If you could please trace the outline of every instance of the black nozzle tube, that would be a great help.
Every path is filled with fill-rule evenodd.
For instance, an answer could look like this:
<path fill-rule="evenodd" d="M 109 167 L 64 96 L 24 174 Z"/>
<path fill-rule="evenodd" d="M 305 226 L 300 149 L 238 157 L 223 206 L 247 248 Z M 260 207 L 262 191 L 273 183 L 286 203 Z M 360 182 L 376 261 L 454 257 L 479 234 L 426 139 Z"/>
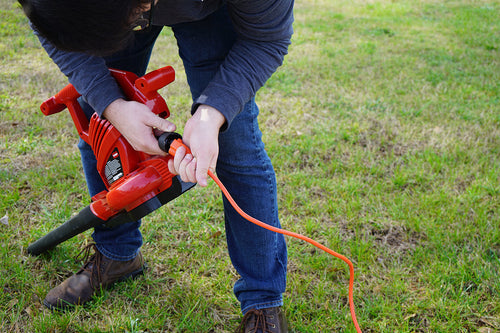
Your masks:
<path fill-rule="evenodd" d="M 28 246 L 27 251 L 30 255 L 38 255 L 51 249 L 61 243 L 89 229 L 106 222 L 93 214 L 89 206 L 87 206 L 76 215 L 58 227 Z"/>

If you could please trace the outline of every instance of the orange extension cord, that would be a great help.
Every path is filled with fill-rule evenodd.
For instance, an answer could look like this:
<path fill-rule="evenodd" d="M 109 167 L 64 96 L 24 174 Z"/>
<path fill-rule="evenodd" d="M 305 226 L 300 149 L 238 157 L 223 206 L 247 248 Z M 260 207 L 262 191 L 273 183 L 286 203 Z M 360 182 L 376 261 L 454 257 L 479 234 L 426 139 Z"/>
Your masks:
<path fill-rule="evenodd" d="M 223 184 L 214 173 L 208 170 L 208 175 L 215 181 L 235 210 L 243 217 L 247 220 L 261 227 L 271 231 L 303 240 L 345 262 L 349 267 L 350 272 L 349 287 L 349 302 L 351 317 L 357 332 L 361 333 L 361 330 L 358 324 L 354 307 L 353 294 L 354 272 L 354 268 L 352 262 L 346 257 L 337 253 L 314 240 L 300 234 L 271 226 L 252 217 L 243 211 L 236 203 Z"/>

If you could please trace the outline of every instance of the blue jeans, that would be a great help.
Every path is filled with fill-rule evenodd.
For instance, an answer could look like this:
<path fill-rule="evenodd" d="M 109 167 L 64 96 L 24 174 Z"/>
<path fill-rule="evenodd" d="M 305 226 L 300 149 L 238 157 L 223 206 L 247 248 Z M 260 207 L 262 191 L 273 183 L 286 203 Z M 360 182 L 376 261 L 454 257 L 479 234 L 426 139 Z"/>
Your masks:
<path fill-rule="evenodd" d="M 252 216 L 274 226 L 279 227 L 276 180 L 271 162 L 265 150 L 257 120 L 259 110 L 253 98 L 245 106 L 242 112 L 235 118 L 230 127 L 219 135 L 219 153 L 216 170 L 218 176 L 243 210 Z M 241 277 L 235 284 L 234 292 L 241 305 L 242 313 L 252 308 L 264 308 L 282 305 L 282 295 L 286 287 L 287 250 L 283 236 L 261 228 L 243 219 L 224 198 L 223 202 L 228 250 L 232 263 Z M 225 7 L 201 21 L 178 24 L 172 27 L 184 65 L 193 100 L 199 96 L 216 72 L 235 40 L 235 35 Z M 93 236 L 99 250 L 106 256 L 115 260 L 128 260 L 136 256 L 142 243 L 140 221 L 122 225 L 113 229 L 95 228 Z M 106 59 L 109 67 L 132 71 L 140 76 L 144 74 L 155 40 L 163 27 L 152 27 L 149 31 L 138 33 L 136 43 L 126 50 Z M 92 195 L 101 191 L 104 187 L 95 168 L 95 159 L 89 146 L 82 141 L 79 145 L 89 190 Z M 90 108 L 85 104 L 87 111 L 91 113 Z"/>

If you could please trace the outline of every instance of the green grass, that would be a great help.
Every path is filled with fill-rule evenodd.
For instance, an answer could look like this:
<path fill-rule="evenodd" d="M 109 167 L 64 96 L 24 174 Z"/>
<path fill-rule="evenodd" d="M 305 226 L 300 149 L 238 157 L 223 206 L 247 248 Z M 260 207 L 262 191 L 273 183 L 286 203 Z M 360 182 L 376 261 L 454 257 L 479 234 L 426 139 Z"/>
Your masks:
<path fill-rule="evenodd" d="M 296 2 L 294 40 L 284 64 L 258 94 L 264 139 L 277 172 L 281 221 L 285 228 L 305 234 L 351 259 L 355 266 L 355 305 L 362 332 L 500 332 L 500 49 L 500 2 L 492 0 L 467 1 L 305 0 Z M 38 109 L 39 104 L 67 83 L 33 37 L 21 12 L 12 0 L 0 0 L 0 217 L 8 216 L 8 225 L 0 224 L 0 332 L 232 332 L 240 322 L 239 306 L 231 291 L 237 276 L 227 255 L 219 191 L 212 182 L 208 188 L 193 190 L 143 220 L 144 252 L 150 268 L 144 278 L 118 285 L 96 297 L 93 303 L 70 313 L 51 313 L 40 304 L 46 293 L 80 266 L 71 259 L 90 237 L 90 231 L 73 238 L 42 257 L 28 257 L 25 247 L 89 203 L 78 155 L 75 130 L 67 113 L 45 118 Z M 354 332 L 347 303 L 347 265 L 298 240 L 289 239 L 289 271 L 285 305 L 292 332 Z M 175 82 L 162 91 L 172 111 L 172 118 L 181 128 L 188 116 L 190 97 L 172 33 L 165 28 L 154 51 L 150 69 L 172 64 L 178 74 Z"/>

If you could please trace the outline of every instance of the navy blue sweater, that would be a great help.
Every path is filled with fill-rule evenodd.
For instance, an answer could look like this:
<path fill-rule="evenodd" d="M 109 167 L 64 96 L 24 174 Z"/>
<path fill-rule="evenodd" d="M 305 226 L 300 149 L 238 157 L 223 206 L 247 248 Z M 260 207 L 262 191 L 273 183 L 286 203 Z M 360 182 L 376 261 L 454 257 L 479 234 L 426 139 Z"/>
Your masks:
<path fill-rule="evenodd" d="M 159 0 L 155 8 L 153 19 L 153 25 L 170 25 L 202 19 L 216 10 L 225 2 L 238 36 L 237 40 L 214 78 L 193 104 L 192 113 L 199 104 L 207 104 L 217 109 L 225 116 L 228 127 L 247 102 L 277 69 L 281 64 L 289 46 L 292 33 L 293 11 L 293 0 Z M 102 58 L 81 53 L 62 51 L 56 48 L 43 38 L 39 39 L 49 55 L 78 91 L 100 116 L 110 103 L 119 98 L 124 98 L 123 94 L 110 74 Z"/>

